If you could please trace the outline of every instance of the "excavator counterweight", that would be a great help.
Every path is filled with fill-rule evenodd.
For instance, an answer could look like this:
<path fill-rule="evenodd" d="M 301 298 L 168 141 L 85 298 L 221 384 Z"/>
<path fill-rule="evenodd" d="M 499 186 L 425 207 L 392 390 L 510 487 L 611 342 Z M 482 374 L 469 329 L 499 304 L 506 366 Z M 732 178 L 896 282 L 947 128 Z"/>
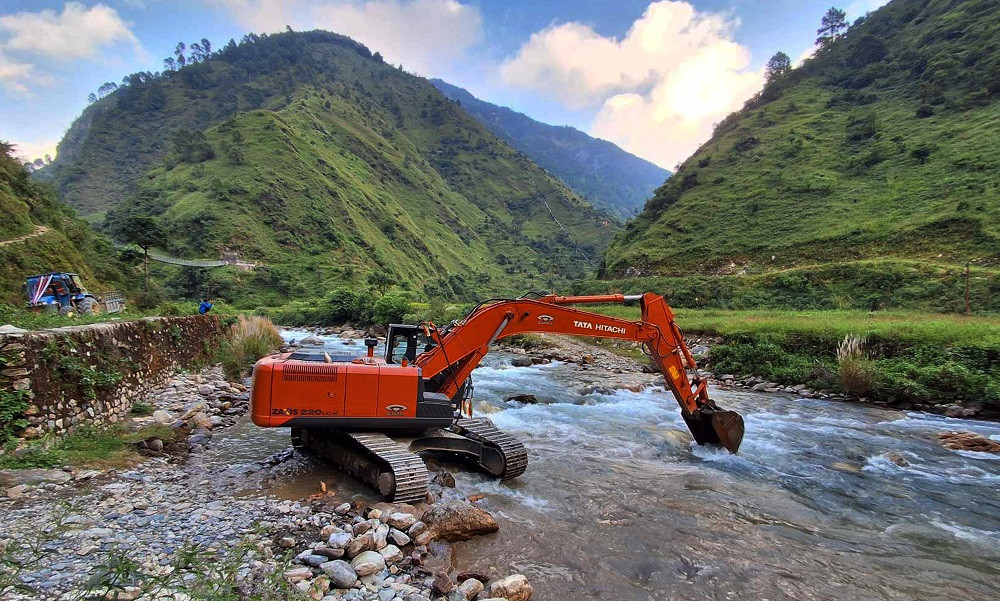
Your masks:
<path fill-rule="evenodd" d="M 708 395 L 706 380 L 687 374 L 697 366 L 666 302 L 660 295 L 648 293 L 641 295 L 554 296 L 492 300 L 479 304 L 462 320 L 440 329 L 433 324 L 389 324 L 384 358 L 373 356 L 377 340 L 367 338 L 368 356 L 331 356 L 324 352 L 299 351 L 264 358 L 255 365 L 252 383 L 252 420 L 260 427 L 291 427 L 294 446 L 317 452 L 395 500 L 412 502 L 426 495 L 426 472 L 417 452 L 442 452 L 470 462 L 480 470 L 504 480 L 519 476 L 527 468 L 527 452 L 520 442 L 497 429 L 488 419 L 472 418 L 472 373 L 496 340 L 521 333 L 544 333 L 620 339 L 640 342 L 664 377 L 666 386 L 680 405 L 682 417 L 698 444 L 719 445 L 736 454 L 744 434 L 743 418 L 737 413 L 720 409 Z M 641 320 L 633 321 L 581 310 L 572 305 L 598 303 L 639 303 Z M 388 434 L 413 440 L 406 445 L 393 440 Z"/>

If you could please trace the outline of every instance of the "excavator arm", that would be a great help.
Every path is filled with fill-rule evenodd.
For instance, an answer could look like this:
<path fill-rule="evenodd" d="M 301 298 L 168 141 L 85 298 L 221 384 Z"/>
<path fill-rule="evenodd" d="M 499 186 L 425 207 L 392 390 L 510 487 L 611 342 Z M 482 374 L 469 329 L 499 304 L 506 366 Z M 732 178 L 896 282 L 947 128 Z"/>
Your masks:
<path fill-rule="evenodd" d="M 646 293 L 641 295 L 547 296 L 489 301 L 478 306 L 460 322 L 443 331 L 429 322 L 421 324 L 427 336 L 436 342 L 436 346 L 416 357 L 416 365 L 421 368 L 425 380 L 438 382 L 437 391 L 452 398 L 487 353 L 493 341 L 514 335 L 528 333 L 548 333 L 628 340 L 641 343 L 657 366 L 678 403 L 685 421 L 698 444 L 719 444 L 736 453 L 743 438 L 743 419 L 737 412 L 720 410 L 707 393 L 707 381 L 699 377 L 689 378 L 686 370 L 696 368 L 696 363 L 685 343 L 670 308 L 661 295 Z M 612 317 L 575 308 L 569 305 L 618 303 L 636 303 L 641 307 L 641 320 L 635 321 Z"/>

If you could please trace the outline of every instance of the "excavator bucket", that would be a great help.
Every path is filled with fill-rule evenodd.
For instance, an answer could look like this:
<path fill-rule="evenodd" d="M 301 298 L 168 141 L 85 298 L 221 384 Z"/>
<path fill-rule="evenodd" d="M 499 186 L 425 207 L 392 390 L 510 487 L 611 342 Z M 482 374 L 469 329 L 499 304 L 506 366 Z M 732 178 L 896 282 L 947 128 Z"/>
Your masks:
<path fill-rule="evenodd" d="M 742 417 L 738 412 L 714 409 L 698 409 L 690 415 L 682 414 L 696 442 L 700 444 L 714 444 L 722 446 L 732 453 L 737 453 L 744 435 L 744 422 Z"/>

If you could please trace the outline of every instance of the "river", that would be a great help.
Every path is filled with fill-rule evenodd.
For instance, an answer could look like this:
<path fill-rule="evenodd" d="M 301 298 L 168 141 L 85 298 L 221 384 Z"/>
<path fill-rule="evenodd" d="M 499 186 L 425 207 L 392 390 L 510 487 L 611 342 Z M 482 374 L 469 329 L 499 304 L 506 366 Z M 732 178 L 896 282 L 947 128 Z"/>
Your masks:
<path fill-rule="evenodd" d="M 673 599 L 996 599 L 1000 590 L 1000 456 L 947 450 L 934 439 L 937 432 L 965 429 L 1000 440 L 1000 424 L 957 419 L 836 402 L 730 390 L 712 390 L 716 402 L 744 414 L 747 432 L 739 455 L 692 444 L 671 396 L 658 388 L 609 395 L 582 394 L 570 363 L 512 368 L 509 354 L 492 353 L 474 374 L 477 413 L 489 415 L 499 427 L 519 437 L 530 451 L 529 471 L 515 481 L 499 484 L 474 473 L 458 471 L 455 495 L 486 494 L 480 504 L 498 517 L 501 533 L 456 544 L 457 567 L 493 574 L 524 573 L 536 588 L 535 599 L 604 599 L 626 601 Z M 272 495 L 296 498 L 316 492 L 320 479 L 346 497 L 368 494 L 365 488 L 322 464 L 298 458 L 244 480 L 248 489 L 263 486 Z M 204 460 L 238 471 L 288 447 L 287 431 L 257 429 L 246 420 L 210 447 Z M 502 400 L 515 392 L 533 394 L 542 402 L 536 405 L 509 405 Z M 325 336 L 330 350 L 361 352 L 364 348 Z M 883 456 L 893 450 L 909 463 L 902 467 Z M 304 332 L 285 331 L 287 338 L 303 338 Z"/>

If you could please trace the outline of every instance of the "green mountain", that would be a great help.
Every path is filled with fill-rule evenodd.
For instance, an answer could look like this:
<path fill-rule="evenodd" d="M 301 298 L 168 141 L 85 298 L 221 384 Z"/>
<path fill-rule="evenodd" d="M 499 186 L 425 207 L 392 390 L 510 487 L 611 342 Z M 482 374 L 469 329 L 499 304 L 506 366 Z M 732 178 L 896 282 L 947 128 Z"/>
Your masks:
<path fill-rule="evenodd" d="M 106 237 L 95 234 L 87 224 L 74 216 L 73 211 L 59 201 L 52 187 L 31 180 L 23 165 L 12 156 L 12 146 L 0 142 L 0 213 L 5 217 L 0 222 L 0 302 L 21 305 L 26 301 L 21 289 L 27 276 L 50 271 L 67 271 L 80 273 L 86 285 L 94 291 L 101 291 L 113 287 L 129 287 L 128 274 L 131 270 L 117 261 L 114 247 Z"/>
<path fill-rule="evenodd" d="M 657 192 L 640 215 L 623 229 L 606 251 L 601 277 L 790 273 L 783 285 L 826 287 L 834 279 L 879 273 L 879 283 L 857 280 L 858 287 L 892 289 L 902 294 L 921 271 L 948 272 L 953 285 L 966 261 L 983 268 L 995 298 L 1000 251 L 1000 197 L 996 175 L 1000 165 L 1000 14 L 993 0 L 896 0 L 856 23 L 800 67 L 772 78 L 763 91 L 717 125 L 714 134 Z M 812 269 L 809 265 L 855 265 L 860 268 Z M 824 303 L 855 304 L 851 299 L 825 299 Z M 864 261 L 880 261 L 876 271 Z"/>
<path fill-rule="evenodd" d="M 572 127 L 545 124 L 505 107 L 480 100 L 466 90 L 438 79 L 431 79 L 432 83 L 447 97 L 460 103 L 461 107 L 509 145 L 523 153 L 592 203 L 621 217 L 631 217 L 639 212 L 645 202 L 671 173 L 667 170 L 629 153 L 610 142 L 592 137 Z"/>
<path fill-rule="evenodd" d="M 425 80 L 383 63 L 380 56 L 348 38 L 325 31 L 243 37 L 203 60 L 164 74 L 133 74 L 126 85 L 86 109 L 61 142 L 57 161 L 48 174 L 68 203 L 97 218 L 106 213 L 108 231 L 119 232 L 131 214 L 153 215 L 164 225 L 168 241 L 162 250 L 181 257 L 217 257 L 224 248 L 237 251 L 243 259 L 267 264 L 249 273 L 235 270 L 173 274 L 175 288 L 192 294 L 205 286 L 238 303 L 265 290 L 275 303 L 286 297 L 310 297 L 339 284 L 359 281 L 376 268 L 391 275 L 396 283 L 444 298 L 476 298 L 479 294 L 549 287 L 585 274 L 618 227 L 615 222 L 488 131 Z"/>

